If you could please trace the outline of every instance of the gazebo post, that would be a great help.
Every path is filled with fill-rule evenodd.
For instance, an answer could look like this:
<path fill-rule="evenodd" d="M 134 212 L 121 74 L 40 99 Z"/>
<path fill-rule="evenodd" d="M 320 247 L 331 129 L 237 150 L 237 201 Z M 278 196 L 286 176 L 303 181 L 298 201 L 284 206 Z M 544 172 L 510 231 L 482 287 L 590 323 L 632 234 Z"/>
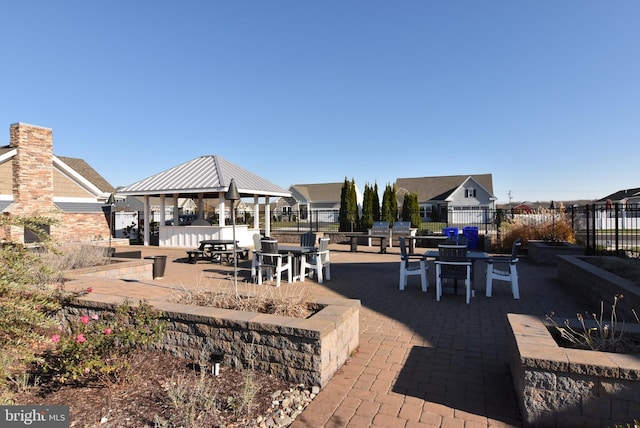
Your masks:
<path fill-rule="evenodd" d="M 222 226 L 221 227 L 226 225 L 226 206 L 225 202 L 226 198 L 225 196 L 225 192 L 219 192 L 218 199 L 218 206 L 219 222 L 219 226 Z"/>
<path fill-rule="evenodd" d="M 143 227 L 144 227 L 143 244 L 145 246 L 149 246 L 150 244 L 150 196 L 145 194 L 144 199 L 144 210 Z"/>
<path fill-rule="evenodd" d="M 270 222 L 271 218 L 269 200 L 269 195 L 265 196 L 265 236 L 270 237 Z"/>
<path fill-rule="evenodd" d="M 258 195 L 254 195 L 254 229 L 259 230 L 259 215 L 260 211 L 259 204 L 259 199 Z"/>
<path fill-rule="evenodd" d="M 179 221 L 179 205 L 178 207 L 179 196 L 176 192 L 173 195 L 173 225 L 175 225 L 176 226 L 180 224 Z"/>

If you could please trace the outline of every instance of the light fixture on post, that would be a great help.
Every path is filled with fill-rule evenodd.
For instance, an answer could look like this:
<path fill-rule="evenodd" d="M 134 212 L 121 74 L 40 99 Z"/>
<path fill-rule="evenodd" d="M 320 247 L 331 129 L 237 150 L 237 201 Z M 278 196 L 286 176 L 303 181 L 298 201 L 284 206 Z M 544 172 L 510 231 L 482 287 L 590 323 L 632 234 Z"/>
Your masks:
<path fill-rule="evenodd" d="M 233 238 L 234 258 L 233 256 L 234 270 L 234 288 L 236 296 L 238 298 L 237 281 L 237 245 L 236 241 L 235 220 L 235 213 L 234 213 L 236 201 L 240 200 L 240 196 L 234 179 L 232 178 L 230 182 L 228 190 L 225 195 L 225 199 L 231 201 L 232 230 Z"/>

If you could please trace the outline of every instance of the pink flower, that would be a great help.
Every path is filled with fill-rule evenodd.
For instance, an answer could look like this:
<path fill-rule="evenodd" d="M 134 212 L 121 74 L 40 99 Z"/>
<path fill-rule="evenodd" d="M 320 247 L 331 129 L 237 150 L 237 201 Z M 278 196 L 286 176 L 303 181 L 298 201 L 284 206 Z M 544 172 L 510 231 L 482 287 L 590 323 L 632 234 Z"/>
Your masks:
<path fill-rule="evenodd" d="M 85 368 L 84 373 L 86 374 L 90 373 L 90 369 L 89 368 Z"/>
<path fill-rule="evenodd" d="M 88 324 L 90 320 L 89 316 L 85 315 L 81 317 L 81 322 L 86 325 L 87 324 Z"/>
<path fill-rule="evenodd" d="M 107 327 L 104 331 L 104 334 L 107 335 L 111 334 L 112 333 L 112 329 L 108 328 Z"/>
<path fill-rule="evenodd" d="M 52 334 L 51 341 L 54 343 L 59 343 L 61 336 L 57 334 L 54 334 L 53 336 Z"/>
<path fill-rule="evenodd" d="M 78 343 L 82 343 L 86 341 L 86 337 L 82 334 L 78 334 L 76 338 L 76 342 Z"/>
<path fill-rule="evenodd" d="M 96 320 L 100 319 L 98 318 L 100 317 L 96 314 L 93 314 L 91 317 L 91 319 Z"/>
<path fill-rule="evenodd" d="M 35 309 L 38 311 L 40 311 L 42 309 L 41 305 L 36 305 Z"/>
<path fill-rule="evenodd" d="M 92 287 L 88 287 L 86 290 L 87 293 L 91 293 L 93 291 Z"/>

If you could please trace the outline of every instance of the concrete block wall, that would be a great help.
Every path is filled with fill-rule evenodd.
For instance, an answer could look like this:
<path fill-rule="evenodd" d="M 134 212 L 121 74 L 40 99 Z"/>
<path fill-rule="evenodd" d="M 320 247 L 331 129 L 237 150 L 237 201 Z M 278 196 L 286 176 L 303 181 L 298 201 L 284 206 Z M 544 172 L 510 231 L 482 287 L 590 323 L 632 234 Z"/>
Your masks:
<path fill-rule="evenodd" d="M 223 364 L 235 367 L 247 367 L 273 374 L 288 381 L 307 385 L 324 387 L 335 373 L 359 346 L 359 308 L 361 303 L 357 300 L 336 298 L 317 301 L 323 309 L 306 319 L 162 302 L 148 302 L 162 312 L 168 323 L 160 348 L 166 352 L 196 361 L 210 361 L 217 352 L 223 354 Z M 115 305 L 122 301 L 118 297 L 92 294 L 78 299 L 66 309 L 66 317 L 71 318 L 90 313 L 112 311 Z"/>
<path fill-rule="evenodd" d="M 114 263 L 108 266 L 98 266 L 72 270 L 68 272 L 68 280 L 83 279 L 87 281 L 92 277 L 97 278 L 108 278 L 144 281 L 153 279 L 153 267 L 154 261 L 149 259 L 143 259 L 113 258 Z"/>
<path fill-rule="evenodd" d="M 510 365 L 514 385 L 525 427 L 567 427 L 571 426 L 590 427 L 606 427 L 631 423 L 640 416 L 640 362 L 635 355 L 620 354 L 564 348 L 557 344 L 540 318 L 528 315 L 508 314 L 509 324 L 511 328 Z"/>

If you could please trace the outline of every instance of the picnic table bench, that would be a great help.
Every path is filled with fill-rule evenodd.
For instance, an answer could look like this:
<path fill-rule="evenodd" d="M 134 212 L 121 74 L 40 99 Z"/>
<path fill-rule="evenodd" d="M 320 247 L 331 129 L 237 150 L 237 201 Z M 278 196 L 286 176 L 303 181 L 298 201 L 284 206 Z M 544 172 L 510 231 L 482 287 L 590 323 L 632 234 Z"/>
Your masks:
<path fill-rule="evenodd" d="M 246 247 L 241 247 L 232 241 L 228 240 L 202 240 L 198 249 L 186 250 L 189 262 L 195 264 L 198 260 L 203 259 L 210 261 L 218 261 L 222 264 L 223 258 L 228 263 L 232 261 L 236 254 L 243 259 L 248 259 L 249 255 L 249 249 Z"/>

